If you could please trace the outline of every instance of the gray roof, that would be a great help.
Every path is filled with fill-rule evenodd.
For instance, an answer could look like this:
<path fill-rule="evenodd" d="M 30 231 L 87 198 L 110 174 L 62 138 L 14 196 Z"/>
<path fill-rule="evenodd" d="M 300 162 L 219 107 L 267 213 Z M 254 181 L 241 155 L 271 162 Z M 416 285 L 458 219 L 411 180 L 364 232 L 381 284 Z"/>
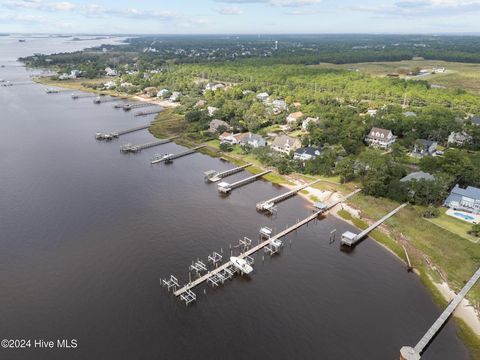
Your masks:
<path fill-rule="evenodd" d="M 473 117 L 471 120 L 472 124 L 479 125 L 480 125 L 480 116 L 475 116 L 477 117 Z"/>
<path fill-rule="evenodd" d="M 402 114 L 408 117 L 415 117 L 417 114 L 416 113 L 411 111 L 406 111 L 408 112 L 405 112 Z"/>
<path fill-rule="evenodd" d="M 296 150 L 295 153 L 296 154 L 302 155 L 305 154 L 312 156 L 317 156 L 321 151 L 321 149 L 309 146 L 307 147 L 303 147 Z"/>
<path fill-rule="evenodd" d="M 280 135 L 274 139 L 272 145 L 275 146 L 283 148 L 287 146 L 288 145 L 291 147 L 295 145 L 296 144 L 301 145 L 301 143 L 299 139 L 290 137 L 286 135 Z"/>
<path fill-rule="evenodd" d="M 417 180 L 417 181 L 422 179 L 427 180 L 435 180 L 435 177 L 432 175 L 431 174 L 420 171 L 418 172 L 414 172 L 409 174 L 400 180 L 400 182 L 407 182 L 413 180 Z"/>
<path fill-rule="evenodd" d="M 385 140 L 383 139 L 387 139 L 388 136 L 391 132 L 391 130 L 375 127 L 373 127 L 367 136 L 371 138 Z M 381 135 L 382 133 L 384 137 L 382 138 L 381 136 L 377 136 L 377 133 Z"/>
<path fill-rule="evenodd" d="M 469 186 L 465 189 L 461 188 L 458 184 L 451 190 L 451 195 L 456 195 L 468 197 L 474 199 L 480 200 L 480 189 L 475 187 Z"/>

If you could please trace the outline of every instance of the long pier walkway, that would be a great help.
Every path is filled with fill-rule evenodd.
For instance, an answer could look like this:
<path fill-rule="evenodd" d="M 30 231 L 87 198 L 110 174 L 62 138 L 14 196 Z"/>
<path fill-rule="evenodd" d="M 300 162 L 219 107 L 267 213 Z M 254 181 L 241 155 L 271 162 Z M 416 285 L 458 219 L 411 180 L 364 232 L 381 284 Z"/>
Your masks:
<path fill-rule="evenodd" d="M 250 183 L 271 172 L 271 170 L 268 170 L 249 177 L 230 184 L 226 182 L 222 182 L 218 184 L 218 191 L 222 193 L 228 194 L 229 193 L 234 189 L 244 185 Z"/>
<path fill-rule="evenodd" d="M 115 102 L 127 99 L 128 98 L 122 97 L 113 97 L 101 96 L 97 96 L 93 101 L 94 104 L 99 104 L 106 103 Z"/>
<path fill-rule="evenodd" d="M 254 164 L 250 163 L 249 163 L 244 165 L 230 169 L 227 170 L 222 172 L 218 172 L 214 170 L 210 170 L 205 172 L 204 174 L 206 179 L 210 182 L 216 182 L 220 180 L 225 177 L 229 176 L 244 170 L 246 168 Z"/>
<path fill-rule="evenodd" d="M 162 109 L 152 109 L 154 110 L 150 110 L 140 111 L 134 114 L 135 117 L 141 116 L 145 116 L 153 114 L 157 114 L 164 110 Z M 153 104 L 152 106 L 154 106 Z"/>
<path fill-rule="evenodd" d="M 87 98 L 96 98 L 100 96 L 97 94 L 88 93 L 84 93 L 82 94 L 72 94 L 71 97 L 73 100 Z"/>
<path fill-rule="evenodd" d="M 112 132 L 110 133 L 96 133 L 95 138 L 98 140 L 111 140 L 114 138 L 118 138 L 123 135 L 134 132 L 146 129 L 150 127 L 152 125 L 148 124 L 147 124 L 124 130 Z"/>
<path fill-rule="evenodd" d="M 377 221 L 359 234 L 355 234 L 348 231 L 342 234 L 341 243 L 342 245 L 353 246 L 357 243 L 364 237 L 391 217 L 393 216 L 399 211 L 407 205 L 407 203 L 404 203 Z"/>
<path fill-rule="evenodd" d="M 254 247 L 239 255 L 238 257 L 242 259 L 253 254 L 261 249 L 265 247 L 274 241 L 280 239 L 290 233 L 311 221 L 317 218 L 323 211 L 320 210 L 315 212 L 308 217 L 277 234 L 269 239 L 262 242 Z M 228 268 L 234 265 L 229 261 L 211 271 L 195 280 L 189 283 L 173 293 L 176 296 L 180 296 L 185 292 L 201 284 L 209 279 L 209 278 L 214 276 Z"/>
<path fill-rule="evenodd" d="M 174 138 L 169 138 L 167 139 L 159 140 L 143 144 L 138 145 L 126 144 L 122 146 L 121 146 L 120 150 L 123 152 L 128 153 L 128 152 L 135 153 L 145 149 L 157 146 L 171 142 Z"/>
<path fill-rule="evenodd" d="M 151 164 L 157 164 L 163 162 L 167 163 L 165 164 L 171 163 L 174 161 L 172 160 L 192 154 L 196 152 L 200 149 L 205 147 L 207 145 L 201 145 L 199 146 L 198 146 L 180 153 L 174 154 L 169 154 L 162 156 L 161 155 L 157 155 L 151 160 Z"/>
<path fill-rule="evenodd" d="M 421 355 L 435 336 L 440 330 L 463 299 L 480 278 L 480 267 L 462 289 L 449 304 L 438 318 L 417 344 L 414 348 L 408 346 L 402 347 L 400 358 L 402 360 L 420 360 Z"/>
<path fill-rule="evenodd" d="M 275 208 L 275 204 L 276 204 L 291 197 L 295 195 L 300 191 L 317 183 L 321 181 L 322 180 L 317 180 L 307 184 L 305 184 L 297 187 L 285 193 L 265 201 L 257 203 L 255 208 L 259 211 L 266 211 L 272 213 L 274 212 Z"/>
<path fill-rule="evenodd" d="M 136 103 L 129 103 L 125 104 L 122 106 L 123 110 L 127 111 L 138 108 L 147 107 L 156 106 L 158 105 L 146 102 L 140 102 Z"/>
<path fill-rule="evenodd" d="M 344 197 L 344 199 L 325 206 L 320 210 L 315 211 L 313 214 L 280 232 L 272 237 L 268 236 L 266 240 L 238 255 L 238 257 L 247 261 L 253 254 L 262 249 L 273 246 L 277 246 L 278 242 L 280 239 L 315 219 L 322 214 L 333 208 L 341 202 L 346 200 L 360 191 L 362 191 L 359 189 Z M 196 299 L 196 295 L 190 290 L 214 277 L 225 278 L 223 274 L 231 276 L 236 271 L 231 261 L 228 261 L 221 265 L 201 276 L 197 280 L 192 281 L 177 290 L 176 288 L 179 287 L 177 278 L 173 277 L 175 282 L 164 280 L 164 284 L 171 286 L 175 286 L 174 295 L 179 296 L 188 303 Z"/>

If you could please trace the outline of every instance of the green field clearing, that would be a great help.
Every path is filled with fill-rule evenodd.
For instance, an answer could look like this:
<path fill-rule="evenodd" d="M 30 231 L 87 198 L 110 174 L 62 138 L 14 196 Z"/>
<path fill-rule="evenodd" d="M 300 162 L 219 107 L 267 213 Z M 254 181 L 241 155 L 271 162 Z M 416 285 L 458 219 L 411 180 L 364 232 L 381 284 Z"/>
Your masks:
<path fill-rule="evenodd" d="M 374 76 L 385 76 L 389 73 L 395 73 L 402 72 L 403 69 L 411 69 L 417 67 L 424 69 L 431 69 L 434 67 L 445 67 L 447 71 L 444 73 L 440 73 L 426 76 L 414 77 L 405 76 L 401 75 L 402 78 L 412 79 L 427 80 L 429 83 L 444 86 L 451 89 L 461 88 L 480 95 L 480 64 L 464 63 L 430 60 L 404 60 L 406 61 L 386 62 L 375 62 L 337 65 L 333 64 L 321 64 L 316 66 L 324 68 L 358 69 Z"/>

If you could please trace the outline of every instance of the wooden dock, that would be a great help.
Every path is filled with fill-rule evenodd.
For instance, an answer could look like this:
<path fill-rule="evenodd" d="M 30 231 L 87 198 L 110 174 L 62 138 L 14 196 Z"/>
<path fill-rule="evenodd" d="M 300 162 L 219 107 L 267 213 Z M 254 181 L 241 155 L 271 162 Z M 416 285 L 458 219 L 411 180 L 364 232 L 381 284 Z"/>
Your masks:
<path fill-rule="evenodd" d="M 78 99 L 91 98 L 95 98 L 100 96 L 98 95 L 98 94 L 87 93 L 83 93 L 81 94 L 72 94 L 71 97 L 74 100 Z M 101 96 L 105 96 L 102 94 L 101 94 L 100 95 Z"/>
<path fill-rule="evenodd" d="M 313 214 L 306 218 L 289 227 L 281 232 L 246 251 L 238 256 L 238 257 L 242 259 L 253 254 L 262 249 L 273 242 L 273 241 L 278 240 L 297 229 L 317 218 L 323 211 L 317 211 L 313 213 Z M 229 261 L 211 271 L 195 280 L 189 283 L 173 293 L 175 296 L 179 296 L 185 292 L 201 284 L 206 281 L 211 277 L 232 266 L 233 265 L 231 261 Z"/>
<path fill-rule="evenodd" d="M 462 289 L 448 305 L 442 313 L 416 345 L 414 348 L 408 346 L 401 348 L 401 359 L 406 360 L 419 360 L 422 354 L 433 339 L 442 328 L 457 307 L 467 294 L 480 278 L 480 267 L 468 281 Z"/>
<path fill-rule="evenodd" d="M 289 198 L 295 195 L 300 191 L 308 187 L 312 186 L 321 181 L 322 180 L 317 180 L 308 184 L 302 185 L 295 188 L 285 193 L 265 201 L 257 203 L 255 208 L 259 211 L 264 211 L 268 212 L 273 213 L 275 209 L 275 205 L 280 202 Z"/>
<path fill-rule="evenodd" d="M 106 103 L 115 102 L 128 99 L 125 97 L 113 97 L 101 96 L 97 96 L 93 101 L 94 104 L 101 104 Z"/>
<path fill-rule="evenodd" d="M 174 159 L 180 158 L 194 153 L 198 151 L 200 149 L 205 147 L 207 145 L 201 145 L 199 146 L 198 146 L 180 153 L 174 154 L 167 154 L 163 156 L 159 155 L 158 155 L 151 160 L 151 164 L 156 164 L 164 162 L 164 163 L 169 164 L 167 163 L 172 163 Z"/>
<path fill-rule="evenodd" d="M 254 164 L 250 163 L 249 163 L 244 165 L 220 172 L 213 170 L 206 171 L 204 174 L 205 175 L 205 179 L 209 181 L 210 182 L 216 182 L 220 180 L 225 177 L 229 176 L 244 170 L 246 168 Z"/>
<path fill-rule="evenodd" d="M 154 110 L 150 110 L 140 111 L 134 114 L 135 117 L 144 116 L 152 115 L 153 114 L 157 114 L 164 110 L 162 109 L 152 109 Z"/>
<path fill-rule="evenodd" d="M 128 103 L 123 105 L 122 107 L 124 111 L 129 111 L 133 109 L 145 107 L 158 106 L 155 104 L 144 102 L 138 102 L 136 103 Z"/>
<path fill-rule="evenodd" d="M 218 191 L 222 193 L 227 194 L 231 192 L 234 189 L 242 186 L 257 180 L 261 177 L 271 172 L 271 170 L 268 170 L 249 177 L 230 184 L 226 182 L 222 182 L 218 184 Z"/>
<path fill-rule="evenodd" d="M 343 245 L 349 246 L 353 246 L 372 231 L 399 211 L 407 205 L 407 203 L 404 203 L 389 213 L 360 233 L 356 234 L 348 231 L 342 234 L 341 243 Z"/>
<path fill-rule="evenodd" d="M 262 249 L 268 250 L 269 247 L 278 246 L 280 239 L 301 227 L 316 219 L 320 215 L 325 213 L 343 201 L 344 201 L 362 190 L 358 189 L 346 196 L 341 200 L 335 202 L 324 206 L 320 210 L 316 210 L 313 214 L 280 232 L 272 237 L 270 237 L 271 229 L 266 228 L 262 228 L 260 233 L 267 236 L 262 238 L 266 240 L 238 255 L 238 257 L 247 261 L 251 259 L 251 255 Z M 231 273 L 234 268 L 231 261 L 229 261 L 211 270 L 205 269 L 206 274 L 193 281 L 190 280 L 187 284 L 180 288 L 177 278 L 170 276 L 175 279 L 174 283 L 166 281 L 170 284 L 169 287 L 174 287 L 174 295 L 185 301 L 187 305 L 192 301 L 196 300 L 196 295 L 190 290 L 201 284 L 217 277 L 218 277 L 223 284 L 222 278 L 231 278 Z M 267 234 L 261 232 L 265 229 L 269 230 Z M 218 261 L 213 261 L 216 266 Z M 212 282 L 214 285 L 216 282 Z"/>
<path fill-rule="evenodd" d="M 18 86 L 27 85 L 34 85 L 37 83 L 35 82 L 12 82 L 7 80 L 0 83 L 1 86 L 4 87 Z"/>
<path fill-rule="evenodd" d="M 152 125 L 150 124 L 146 124 L 140 126 L 124 130 L 116 131 L 108 133 L 101 133 L 99 132 L 95 134 L 95 138 L 98 140 L 111 140 L 115 138 L 119 138 L 120 136 L 142 130 L 147 129 Z"/>
<path fill-rule="evenodd" d="M 121 147 L 120 150 L 125 153 L 136 153 L 141 151 L 142 150 L 153 147 L 165 144 L 170 142 L 175 138 L 171 138 L 154 141 L 147 143 L 138 145 L 126 144 Z"/>

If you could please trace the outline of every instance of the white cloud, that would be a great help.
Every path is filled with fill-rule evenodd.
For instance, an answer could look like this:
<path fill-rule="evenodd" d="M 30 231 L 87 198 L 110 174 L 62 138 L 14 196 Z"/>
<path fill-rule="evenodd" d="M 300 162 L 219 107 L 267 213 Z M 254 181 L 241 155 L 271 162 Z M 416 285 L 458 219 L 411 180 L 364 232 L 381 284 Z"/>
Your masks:
<path fill-rule="evenodd" d="M 361 6 L 363 5 L 348 7 L 349 10 L 369 12 L 378 14 L 400 16 L 448 16 L 462 14 L 467 14 L 470 12 L 480 11 L 480 0 L 401 0 L 387 4 L 383 4 L 379 6 Z"/>
<path fill-rule="evenodd" d="M 220 8 L 215 8 L 214 10 L 218 13 L 222 15 L 239 15 L 243 14 L 243 10 L 237 7 L 222 7 Z"/>
<path fill-rule="evenodd" d="M 320 3 L 321 0 L 214 0 L 217 2 L 227 3 L 234 4 L 250 4 L 259 3 L 266 4 L 274 6 L 291 7 L 299 7 L 312 5 Z"/>
<path fill-rule="evenodd" d="M 299 7 L 312 5 L 320 3 L 320 0 L 269 0 L 269 4 L 277 6 L 292 7 Z"/>

